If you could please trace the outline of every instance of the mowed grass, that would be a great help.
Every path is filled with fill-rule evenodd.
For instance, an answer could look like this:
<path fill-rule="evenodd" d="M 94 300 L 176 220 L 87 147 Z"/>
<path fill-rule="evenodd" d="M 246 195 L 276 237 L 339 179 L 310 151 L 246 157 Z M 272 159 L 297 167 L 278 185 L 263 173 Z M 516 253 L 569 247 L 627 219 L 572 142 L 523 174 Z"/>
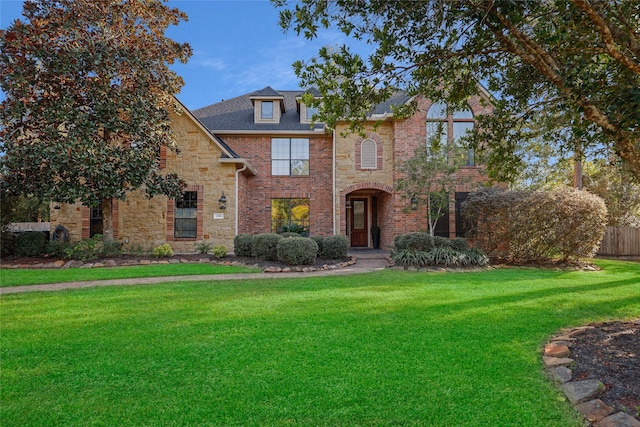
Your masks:
<path fill-rule="evenodd" d="M 39 269 L 0 269 L 0 287 L 21 286 L 78 281 L 87 281 L 111 279 L 138 278 L 169 276 L 192 275 L 227 274 L 257 272 L 261 271 L 247 267 L 229 266 L 206 263 L 181 263 L 177 264 L 159 264 L 135 266 L 100 268 Z"/>
<path fill-rule="evenodd" d="M 597 272 L 568 272 L 528 269 L 510 269 L 454 274 L 385 271 L 360 275 L 297 279 L 263 279 L 235 282 L 188 282 L 136 287 L 116 287 L 7 295 L 0 298 L 1 332 L 0 338 L 1 374 L 0 423 L 4 426 L 84 426 L 88 425 L 179 426 L 583 426 L 581 420 L 543 373 L 540 346 L 560 328 L 609 319 L 626 319 L 640 316 L 640 264 L 598 261 L 605 269 Z"/>

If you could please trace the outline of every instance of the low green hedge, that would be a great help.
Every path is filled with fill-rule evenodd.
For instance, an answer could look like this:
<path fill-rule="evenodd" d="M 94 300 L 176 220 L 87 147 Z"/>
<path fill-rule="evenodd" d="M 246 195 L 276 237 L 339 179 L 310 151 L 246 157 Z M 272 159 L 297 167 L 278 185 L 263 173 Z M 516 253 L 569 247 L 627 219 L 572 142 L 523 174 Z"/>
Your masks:
<path fill-rule="evenodd" d="M 334 235 L 325 237 L 323 241 L 322 256 L 326 258 L 333 259 L 343 259 L 347 257 L 348 250 L 350 246 L 350 242 L 348 237 L 343 235 Z"/>
<path fill-rule="evenodd" d="M 290 265 L 307 265 L 314 264 L 317 258 L 318 246 L 315 241 L 309 238 L 299 237 L 280 238 L 277 245 L 277 254 L 278 260 Z"/>

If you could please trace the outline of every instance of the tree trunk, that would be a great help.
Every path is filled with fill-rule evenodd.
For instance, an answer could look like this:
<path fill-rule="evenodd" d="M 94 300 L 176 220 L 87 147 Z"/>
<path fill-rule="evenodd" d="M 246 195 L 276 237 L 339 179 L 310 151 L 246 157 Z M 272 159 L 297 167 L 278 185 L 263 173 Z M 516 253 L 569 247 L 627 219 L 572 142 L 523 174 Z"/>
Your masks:
<path fill-rule="evenodd" d="M 103 226 L 103 241 L 114 241 L 113 222 L 113 215 L 112 211 L 113 205 L 113 199 L 103 199 L 100 206 L 102 210 Z"/>

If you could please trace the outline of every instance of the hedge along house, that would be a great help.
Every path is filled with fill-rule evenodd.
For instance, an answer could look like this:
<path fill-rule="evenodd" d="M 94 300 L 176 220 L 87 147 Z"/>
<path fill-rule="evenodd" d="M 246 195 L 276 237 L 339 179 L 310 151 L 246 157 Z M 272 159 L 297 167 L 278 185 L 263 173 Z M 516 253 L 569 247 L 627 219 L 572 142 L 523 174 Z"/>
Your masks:
<path fill-rule="evenodd" d="M 138 247 L 146 249 L 168 242 L 176 253 L 193 253 L 197 242 L 211 242 L 232 248 L 238 224 L 238 193 L 247 177 L 254 175 L 256 170 L 245 160 L 239 157 L 233 150 L 201 124 L 186 107 L 182 106 L 182 114 L 171 113 L 172 128 L 180 149 L 180 155 L 162 150 L 159 157 L 160 168 L 168 172 L 175 171 L 187 184 L 181 199 L 175 200 L 162 196 L 146 197 L 143 191 L 129 193 L 125 201 L 113 200 L 113 216 L 114 238 L 125 243 L 126 248 Z M 102 233 L 102 214 L 100 209 L 83 206 L 79 203 L 73 204 L 52 203 L 50 221 L 53 227 L 61 225 L 67 228 L 71 240 L 75 241 Z"/>
<path fill-rule="evenodd" d="M 179 155 L 160 153 L 161 166 L 169 172 L 176 172 L 188 185 L 181 200 L 174 201 L 164 197 L 147 198 L 141 193 L 131 193 L 125 201 L 114 202 L 114 237 L 128 245 L 153 246 L 168 242 L 176 252 L 194 252 L 196 242 L 205 242 L 232 248 L 235 234 L 294 231 L 311 236 L 340 234 L 349 236 L 352 247 L 373 248 L 372 226 L 381 229 L 381 247 L 390 249 L 397 234 L 428 229 L 425 207 L 409 210 L 408 200 L 395 190 L 400 174 L 398 167 L 402 161 L 411 157 L 417 147 L 426 146 L 428 136 L 436 125 L 444 130 L 444 138 L 450 153 L 465 130 L 473 126 L 475 115 L 491 113 L 490 96 L 484 91 L 468 100 L 468 108 L 450 113 L 445 106 L 419 98 L 417 111 L 411 118 L 401 120 L 393 117 L 390 106 L 410 102 L 406 94 L 398 93 L 386 103 L 376 107 L 365 126 L 365 138 L 358 134 L 342 136 L 349 123 L 338 123 L 334 132 L 312 120 L 315 110 L 304 105 L 301 91 L 279 91 L 267 88 L 216 103 L 194 111 L 172 116 L 173 128 L 181 151 Z M 475 164 L 473 153 L 467 153 L 465 165 L 456 173 L 463 179 L 450 196 L 449 213 L 440 219 L 436 228 L 436 234 L 452 238 L 463 233 L 458 207 L 469 192 L 487 180 L 481 167 Z M 51 212 L 51 224 L 66 226 L 74 241 L 100 232 L 101 219 L 99 210 L 76 205 L 54 205 Z"/>

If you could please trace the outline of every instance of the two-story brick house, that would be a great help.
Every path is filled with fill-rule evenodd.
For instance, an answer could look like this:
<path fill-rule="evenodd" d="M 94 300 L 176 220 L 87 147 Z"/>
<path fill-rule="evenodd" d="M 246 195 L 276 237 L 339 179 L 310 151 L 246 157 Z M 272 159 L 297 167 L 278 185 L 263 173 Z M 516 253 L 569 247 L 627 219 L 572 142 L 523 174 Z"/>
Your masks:
<path fill-rule="evenodd" d="M 436 125 L 446 130 L 447 144 L 456 144 L 456 138 L 473 125 L 475 115 L 490 113 L 489 95 L 481 90 L 479 95 L 469 99 L 468 108 L 448 114 L 446 106 L 418 98 L 418 111 L 411 118 L 399 120 L 393 117 L 390 106 L 408 102 L 409 97 L 400 92 L 383 105 L 377 106 L 365 128 L 366 137 L 356 134 L 341 136 L 348 123 L 339 123 L 333 131 L 311 120 L 315 111 L 304 104 L 301 91 L 283 91 L 266 88 L 189 112 L 172 116 L 176 135 L 181 149 L 180 156 L 162 154 L 162 166 L 179 174 L 188 184 L 181 201 L 159 197 L 149 200 L 136 193 L 115 205 L 114 225 L 116 238 L 132 244 L 150 246 L 168 242 L 178 252 L 193 252 L 196 242 L 205 241 L 233 248 L 233 236 L 242 233 L 280 232 L 287 230 L 301 231 L 309 235 L 349 235 L 352 247 L 372 247 L 371 226 L 378 225 L 382 232 L 382 247 L 391 247 L 395 234 L 428 229 L 424 209 L 406 209 L 408 201 L 394 189 L 400 176 L 397 165 L 413 155 L 415 148 L 426 144 L 428 134 Z M 470 152 L 458 174 L 468 176 L 450 196 L 450 212 L 438 222 L 437 233 L 451 237 L 462 232 L 458 206 L 470 190 L 486 179 Z M 99 212 L 79 206 L 64 206 L 52 212 L 52 224 L 66 225 L 75 239 L 92 235 L 92 224 L 99 224 Z"/>

